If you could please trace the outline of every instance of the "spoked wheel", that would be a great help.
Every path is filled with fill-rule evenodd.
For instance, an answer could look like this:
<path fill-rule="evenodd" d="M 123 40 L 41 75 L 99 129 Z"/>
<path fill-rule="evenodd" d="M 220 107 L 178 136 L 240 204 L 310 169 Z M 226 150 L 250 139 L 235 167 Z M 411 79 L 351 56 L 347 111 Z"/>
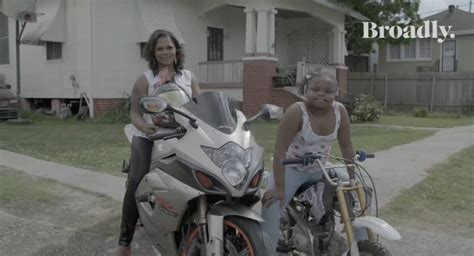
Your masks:
<path fill-rule="evenodd" d="M 357 244 L 359 251 L 359 255 L 362 256 L 391 256 L 391 254 L 385 247 L 380 244 L 376 242 L 365 240 L 361 241 L 360 240 Z M 351 253 L 347 254 L 350 255 L 350 254 Z"/>
<path fill-rule="evenodd" d="M 248 219 L 234 217 L 230 217 L 224 220 L 224 255 L 233 256 L 248 256 L 273 255 L 271 251 L 270 241 L 267 235 L 263 233 L 258 223 Z M 201 256 L 201 248 L 205 248 L 205 244 L 201 240 L 199 236 L 199 229 L 195 227 L 190 233 L 188 237 L 183 241 L 185 244 L 181 248 L 179 255 L 182 256 Z"/>

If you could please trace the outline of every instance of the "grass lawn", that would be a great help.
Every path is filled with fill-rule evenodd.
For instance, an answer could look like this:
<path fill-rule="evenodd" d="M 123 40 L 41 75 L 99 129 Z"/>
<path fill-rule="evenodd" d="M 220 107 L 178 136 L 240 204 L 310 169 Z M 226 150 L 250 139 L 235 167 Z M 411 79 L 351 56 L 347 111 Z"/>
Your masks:
<path fill-rule="evenodd" d="M 447 161 L 436 166 L 430 170 L 430 174 L 424 181 L 405 191 L 382 209 L 381 214 L 382 218 L 396 225 L 412 229 L 431 231 L 441 231 L 446 234 L 450 234 L 456 236 L 461 236 L 474 239 L 474 219 L 472 215 L 474 211 L 474 173 L 472 167 L 474 164 L 474 146 L 470 147 L 454 155 Z"/>
<path fill-rule="evenodd" d="M 405 144 L 427 137 L 433 134 L 434 132 L 430 131 L 407 129 L 397 129 L 377 127 L 351 127 L 352 139 L 355 150 L 362 149 L 368 152 L 373 152 L 390 148 L 394 146 Z M 252 130 L 256 137 L 258 143 L 265 148 L 265 163 L 267 169 L 271 169 L 271 163 L 270 159 L 273 154 L 275 143 L 275 139 L 278 127 L 278 122 L 259 122 L 252 126 Z M 335 142 L 332 149 L 332 153 L 340 157 L 340 150 L 337 142 Z"/>
<path fill-rule="evenodd" d="M 119 230 L 121 211 L 121 203 L 105 196 L 60 184 L 52 180 L 29 175 L 22 172 L 10 169 L 0 166 L 0 210 L 8 212 L 19 217 L 50 222 L 59 225 L 82 230 L 88 232 L 102 235 L 106 237 L 116 234 Z"/>
<path fill-rule="evenodd" d="M 33 115 L 34 125 L 8 125 L 0 122 L 0 148 L 42 159 L 121 176 L 121 170 L 123 159 L 129 159 L 130 149 L 124 134 L 122 124 L 110 124 L 98 122 L 67 120 L 63 120 Z M 432 135 L 431 131 L 362 127 L 354 127 L 352 131 L 355 149 L 364 149 L 368 152 L 372 152 L 411 142 Z M 257 142 L 266 149 L 266 167 L 270 168 L 270 157 L 273 153 L 275 139 L 278 126 L 278 122 L 268 122 L 258 121 L 251 128 L 257 138 Z M 338 146 L 334 144 L 333 153 L 339 154 Z"/>
<path fill-rule="evenodd" d="M 461 118 L 457 118 L 453 115 L 438 113 L 432 115 L 425 118 L 415 117 L 410 116 L 401 114 L 395 115 L 385 115 L 381 116 L 380 120 L 372 122 L 364 122 L 364 124 L 371 124 L 394 125 L 409 126 L 422 127 L 426 127 L 445 128 L 459 126 L 474 125 L 474 116 L 464 116 Z"/>
<path fill-rule="evenodd" d="M 23 210 L 29 209 L 45 204 L 51 204 L 60 199 L 58 195 L 50 191 L 50 188 L 55 185 L 52 181 L 45 179 L 39 179 L 27 176 L 20 172 L 9 169 L 5 169 L 0 166 L 0 206 L 7 208 L 13 208 Z"/>

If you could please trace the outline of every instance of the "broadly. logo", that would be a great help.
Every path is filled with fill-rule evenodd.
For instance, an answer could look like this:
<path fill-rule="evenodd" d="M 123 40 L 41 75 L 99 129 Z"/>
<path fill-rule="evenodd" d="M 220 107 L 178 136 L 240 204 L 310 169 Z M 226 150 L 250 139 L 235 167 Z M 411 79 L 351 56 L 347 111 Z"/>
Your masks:
<path fill-rule="evenodd" d="M 417 38 L 423 39 L 424 38 L 437 38 L 437 43 L 443 43 L 449 35 L 451 39 L 455 38 L 455 34 L 450 33 L 452 26 L 438 26 L 437 21 L 424 21 L 423 26 L 407 26 L 403 28 L 399 26 L 377 26 L 377 24 L 373 22 L 363 22 L 363 34 L 362 38 L 384 38 L 389 36 L 393 38 L 397 39 L 402 37 L 407 39 L 410 38 L 412 39 Z M 389 35 L 387 36 L 386 31 Z M 438 32 L 439 29 L 440 35 Z"/>

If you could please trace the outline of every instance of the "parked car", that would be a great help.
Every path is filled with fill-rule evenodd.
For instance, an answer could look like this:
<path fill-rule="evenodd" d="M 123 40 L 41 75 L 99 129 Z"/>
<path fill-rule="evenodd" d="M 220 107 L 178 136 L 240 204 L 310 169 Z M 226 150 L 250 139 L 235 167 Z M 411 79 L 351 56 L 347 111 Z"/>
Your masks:
<path fill-rule="evenodd" d="M 10 91 L 11 87 L 8 83 L 4 85 L 0 85 L 0 120 L 4 120 L 17 118 L 18 114 L 18 104 L 16 96 Z"/>

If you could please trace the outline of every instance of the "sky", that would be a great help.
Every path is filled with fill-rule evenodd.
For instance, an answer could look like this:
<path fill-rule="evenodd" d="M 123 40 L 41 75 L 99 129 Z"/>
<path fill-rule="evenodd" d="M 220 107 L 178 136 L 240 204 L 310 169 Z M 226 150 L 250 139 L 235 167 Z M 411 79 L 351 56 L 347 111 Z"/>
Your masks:
<path fill-rule="evenodd" d="M 422 18 L 428 16 L 435 14 L 439 12 L 443 11 L 448 8 L 448 6 L 452 4 L 455 5 L 459 5 L 459 8 L 466 11 L 469 11 L 469 0 L 420 0 L 420 3 L 419 12 L 418 12 Z M 474 12 L 474 0 L 472 0 L 473 4 L 471 8 L 471 12 Z"/>

